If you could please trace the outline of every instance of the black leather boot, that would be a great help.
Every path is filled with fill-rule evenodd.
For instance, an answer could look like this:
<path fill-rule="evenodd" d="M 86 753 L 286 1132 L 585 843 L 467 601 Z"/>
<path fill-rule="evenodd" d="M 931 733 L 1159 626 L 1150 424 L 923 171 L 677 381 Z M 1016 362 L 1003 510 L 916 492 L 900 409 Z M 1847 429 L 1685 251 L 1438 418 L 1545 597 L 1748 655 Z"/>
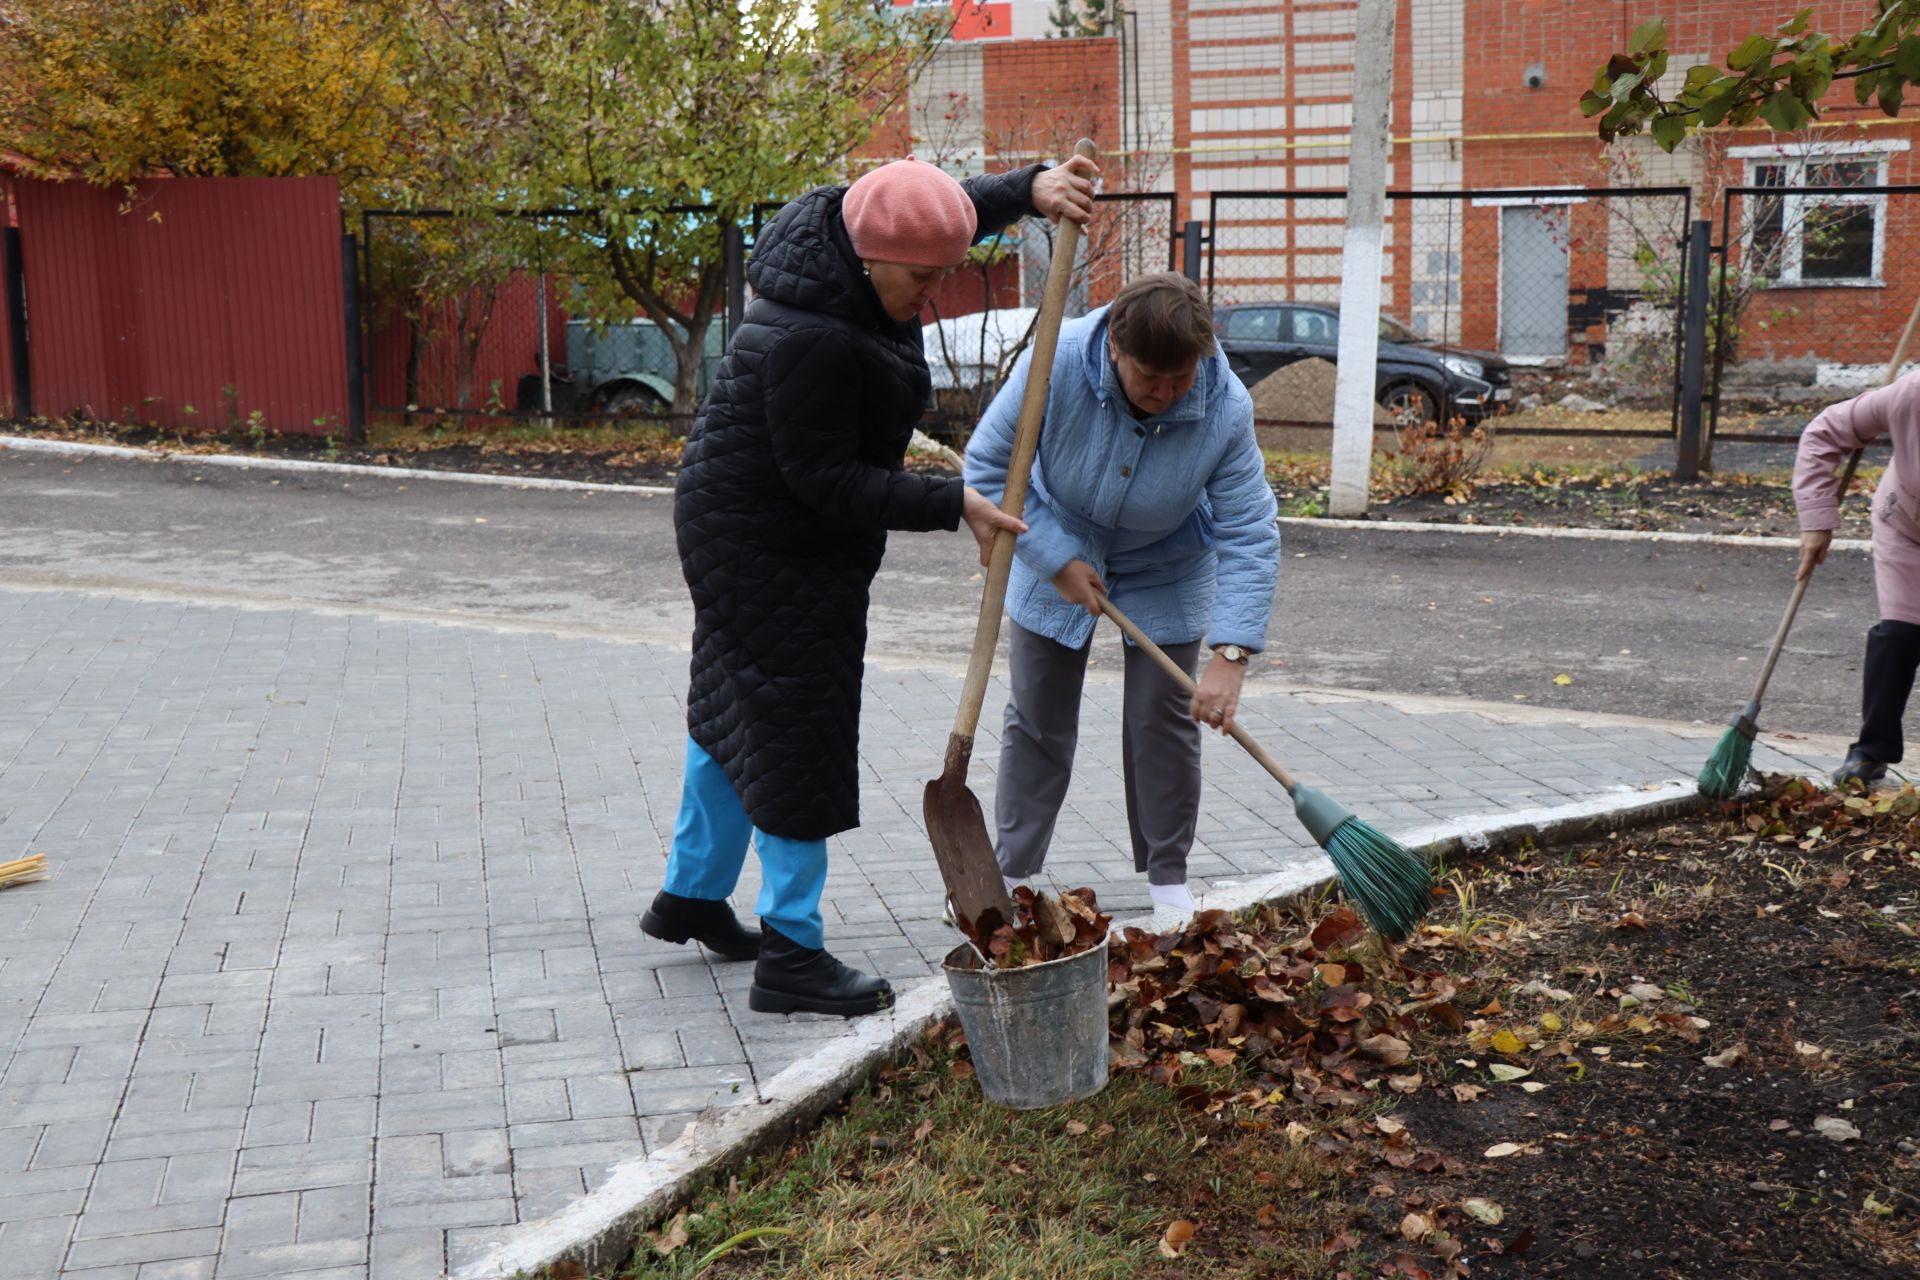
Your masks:
<path fill-rule="evenodd" d="M 684 943 L 691 939 L 729 960 L 741 961 L 754 959 L 760 954 L 763 943 L 762 932 L 742 927 L 726 901 L 689 898 L 661 891 L 641 920 L 642 931 L 650 936 L 673 943 Z"/>
<path fill-rule="evenodd" d="M 1846 761 L 1834 776 L 1837 785 L 1852 777 L 1869 784 L 1885 775 L 1885 766 L 1901 763 L 1904 753 L 1903 720 L 1920 661 L 1920 625 L 1883 619 L 1869 630 L 1863 664 L 1862 724 L 1859 739 L 1850 746 Z"/>
<path fill-rule="evenodd" d="M 1855 750 L 1849 753 L 1845 761 L 1831 776 L 1835 786 L 1843 786 L 1852 781 L 1857 781 L 1869 787 L 1887 774 L 1887 765 L 1867 758 Z"/>
<path fill-rule="evenodd" d="M 889 982 L 852 969 L 823 949 L 803 947 L 767 923 L 748 998 L 750 1010 L 773 1013 L 815 1012 L 850 1017 L 879 1011 L 892 1005 L 893 993 Z"/>

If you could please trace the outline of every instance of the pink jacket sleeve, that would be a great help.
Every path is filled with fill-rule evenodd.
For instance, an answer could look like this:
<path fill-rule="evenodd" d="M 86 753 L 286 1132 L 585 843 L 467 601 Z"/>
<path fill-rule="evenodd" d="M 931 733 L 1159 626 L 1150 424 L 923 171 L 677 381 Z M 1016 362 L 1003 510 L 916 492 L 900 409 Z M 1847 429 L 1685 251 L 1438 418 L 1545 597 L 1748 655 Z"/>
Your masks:
<path fill-rule="evenodd" d="M 1799 439 L 1792 489 L 1802 531 L 1834 530 L 1839 524 L 1838 472 L 1848 454 L 1887 433 L 1897 424 L 1906 430 L 1920 424 L 1920 372 L 1825 409 L 1809 424 Z"/>

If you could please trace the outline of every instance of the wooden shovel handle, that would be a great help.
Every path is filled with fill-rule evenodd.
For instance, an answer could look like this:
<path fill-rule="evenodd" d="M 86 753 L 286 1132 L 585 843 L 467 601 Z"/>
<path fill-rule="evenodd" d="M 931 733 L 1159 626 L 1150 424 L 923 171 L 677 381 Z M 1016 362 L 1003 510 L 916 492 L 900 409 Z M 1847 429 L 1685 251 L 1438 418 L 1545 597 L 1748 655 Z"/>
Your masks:
<path fill-rule="evenodd" d="M 1752 701 L 1761 702 L 1783 649 L 1789 632 L 1814 575 L 1810 572 L 1797 582 L 1756 683 Z M 1920 333 L 1920 301 L 1917 301 L 1881 380 L 1881 386 L 1889 385 L 1896 380 Z M 1842 506 L 1864 451 L 1856 448 L 1848 458 L 1838 485 L 1838 499 Z"/>
<path fill-rule="evenodd" d="M 1114 621 L 1131 641 L 1148 655 L 1184 691 L 1191 695 L 1197 687 L 1195 681 L 1102 593 L 1095 592 L 1096 599 L 1103 613 Z M 1297 784 L 1292 775 L 1266 752 L 1242 726 L 1236 723 L 1229 730 L 1230 735 L 1272 776 L 1291 794 Z"/>
<path fill-rule="evenodd" d="M 1032 353 L 1001 506 L 1002 511 L 1017 518 L 1023 513 L 1032 461 L 1036 452 L 1047 402 L 1054 357 L 1082 227 L 1063 215 L 1055 237 L 1045 288 L 1032 343 Z M 991 551 L 974 642 L 958 706 L 953 733 L 956 739 L 971 740 L 976 730 L 1000 630 L 1016 535 L 1001 529 Z M 1091 159 L 1097 150 L 1091 140 L 1081 139 L 1075 153 Z"/>

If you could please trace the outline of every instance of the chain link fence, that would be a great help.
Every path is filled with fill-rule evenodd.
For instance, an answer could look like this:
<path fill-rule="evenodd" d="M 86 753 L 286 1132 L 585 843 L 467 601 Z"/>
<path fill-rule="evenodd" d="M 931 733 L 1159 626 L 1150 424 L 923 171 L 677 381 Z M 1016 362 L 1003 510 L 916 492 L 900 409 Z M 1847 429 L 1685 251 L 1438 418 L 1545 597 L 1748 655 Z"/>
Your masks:
<path fill-rule="evenodd" d="M 644 238 L 653 253 L 622 252 L 598 215 L 566 210 L 471 216 L 442 211 L 370 211 L 363 215 L 367 394 L 371 413 L 409 417 L 510 417 L 685 420 L 687 404 L 705 393 L 725 345 L 728 318 L 725 295 L 741 233 L 716 222 L 713 209 L 695 206 L 668 210 Z"/>
<path fill-rule="evenodd" d="M 597 215 L 567 210 L 472 216 L 443 211 L 370 211 L 363 215 L 366 386 L 369 412 L 403 419 L 494 418 L 652 421 L 683 432 L 707 390 L 750 293 L 744 268 L 755 240 L 782 205 L 755 206 L 743 226 L 721 225 L 710 207 L 675 208 L 636 238 L 665 255 L 622 254 Z M 935 387 L 927 428 L 946 437 L 963 438 L 1028 340 L 1057 229 L 1040 219 L 1027 219 L 980 246 L 937 295 L 928 315 L 927 352 Z M 1068 315 L 1101 306 L 1135 275 L 1176 265 L 1175 197 L 1168 193 L 1102 193 L 1098 217 L 1080 244 Z"/>
<path fill-rule="evenodd" d="M 1383 245 L 1380 339 L 1376 384 L 1378 430 L 1435 423 L 1490 424 L 1498 436 L 1605 435 L 1645 442 L 1673 435 L 1681 349 L 1685 273 L 1683 247 L 1693 200 L 1688 187 L 1390 191 Z M 1255 395 L 1257 419 L 1270 429 L 1325 433 L 1331 422 L 1345 225 L 1344 191 L 1218 191 L 1211 195 L 1207 281 L 1229 358 Z"/>

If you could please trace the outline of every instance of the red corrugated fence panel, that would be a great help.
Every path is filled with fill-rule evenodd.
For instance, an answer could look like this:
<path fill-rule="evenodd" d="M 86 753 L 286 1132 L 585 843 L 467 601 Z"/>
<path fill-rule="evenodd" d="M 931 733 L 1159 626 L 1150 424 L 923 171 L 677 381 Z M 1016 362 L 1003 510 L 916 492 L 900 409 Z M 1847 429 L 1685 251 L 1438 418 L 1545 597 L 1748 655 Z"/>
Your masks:
<path fill-rule="evenodd" d="M 411 338 L 405 312 L 411 300 L 380 299 L 372 315 L 370 407 L 388 411 L 412 404 L 428 414 L 436 410 L 493 410 L 513 408 L 520 377 L 538 373 L 539 321 L 538 278 L 531 273 L 514 272 L 496 285 L 476 287 L 463 297 L 427 306 L 418 334 L 425 347 L 419 354 L 417 387 L 409 398 L 405 376 Z M 565 368 L 566 315 L 563 309 L 564 285 L 549 277 L 547 315 L 551 361 L 556 371 Z"/>
<path fill-rule="evenodd" d="M 268 429 L 319 434 L 344 430 L 347 414 L 347 382 L 338 190 L 333 178 L 193 178 L 141 182 L 132 194 L 73 183 L 17 182 L 37 411 L 53 417 L 77 412 L 96 418 L 177 427 L 259 424 Z"/>

